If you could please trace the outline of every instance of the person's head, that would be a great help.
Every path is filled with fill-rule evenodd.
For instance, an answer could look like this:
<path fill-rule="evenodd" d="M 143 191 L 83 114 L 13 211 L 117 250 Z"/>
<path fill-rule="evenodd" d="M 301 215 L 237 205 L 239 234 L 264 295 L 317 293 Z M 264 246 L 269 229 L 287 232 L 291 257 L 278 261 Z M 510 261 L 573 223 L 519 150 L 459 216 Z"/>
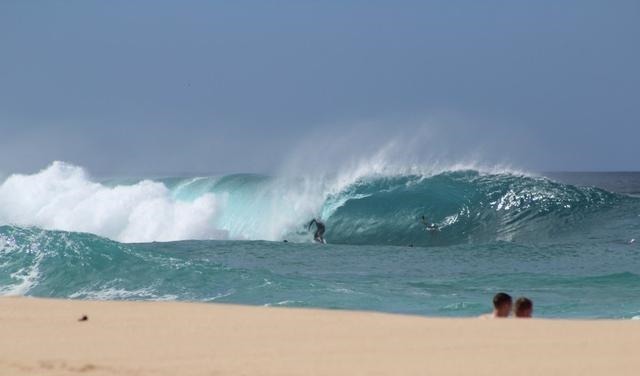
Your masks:
<path fill-rule="evenodd" d="M 504 317 L 504 318 L 508 317 L 512 308 L 512 297 L 506 293 L 500 292 L 494 296 L 493 300 L 494 312 L 494 316 L 499 317 Z"/>
<path fill-rule="evenodd" d="M 531 318 L 533 313 L 533 302 L 529 299 L 525 297 L 521 297 L 516 300 L 514 310 L 515 316 L 518 318 Z"/>

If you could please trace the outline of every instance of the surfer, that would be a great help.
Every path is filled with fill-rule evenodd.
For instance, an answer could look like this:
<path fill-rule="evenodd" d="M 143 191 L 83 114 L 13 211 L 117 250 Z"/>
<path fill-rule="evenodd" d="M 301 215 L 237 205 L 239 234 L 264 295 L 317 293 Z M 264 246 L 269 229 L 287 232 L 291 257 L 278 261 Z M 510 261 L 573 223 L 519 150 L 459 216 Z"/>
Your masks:
<path fill-rule="evenodd" d="M 312 225 L 315 224 L 316 228 L 316 230 L 314 234 L 314 241 L 319 242 L 317 243 L 325 244 L 326 242 L 323 236 L 325 231 L 325 226 L 323 222 L 319 220 L 314 218 L 309 224 L 308 226 L 308 230 L 310 230 Z"/>
<path fill-rule="evenodd" d="M 421 219 L 426 231 L 435 231 L 439 230 L 439 229 L 436 224 L 432 223 L 429 223 L 424 215 L 422 215 Z"/>

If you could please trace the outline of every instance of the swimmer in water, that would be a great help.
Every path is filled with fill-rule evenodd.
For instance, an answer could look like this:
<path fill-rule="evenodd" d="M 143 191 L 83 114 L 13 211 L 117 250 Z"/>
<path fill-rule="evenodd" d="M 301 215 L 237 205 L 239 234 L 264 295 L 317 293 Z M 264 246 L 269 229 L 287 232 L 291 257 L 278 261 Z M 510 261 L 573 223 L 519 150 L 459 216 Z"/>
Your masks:
<path fill-rule="evenodd" d="M 424 215 L 422 215 L 421 219 L 426 231 L 434 231 L 439 230 L 439 229 L 436 224 L 432 223 L 429 223 Z"/>
<path fill-rule="evenodd" d="M 521 297 L 516 300 L 514 307 L 514 313 L 515 317 L 520 318 L 531 318 L 533 314 L 533 302 L 529 299 L 525 297 Z"/>
<path fill-rule="evenodd" d="M 316 230 L 314 234 L 314 241 L 319 242 L 317 243 L 325 244 L 326 242 L 323 236 L 325 231 L 325 226 L 323 222 L 314 218 L 309 224 L 308 226 L 308 230 L 310 230 L 312 225 L 315 224 L 316 226 Z"/>

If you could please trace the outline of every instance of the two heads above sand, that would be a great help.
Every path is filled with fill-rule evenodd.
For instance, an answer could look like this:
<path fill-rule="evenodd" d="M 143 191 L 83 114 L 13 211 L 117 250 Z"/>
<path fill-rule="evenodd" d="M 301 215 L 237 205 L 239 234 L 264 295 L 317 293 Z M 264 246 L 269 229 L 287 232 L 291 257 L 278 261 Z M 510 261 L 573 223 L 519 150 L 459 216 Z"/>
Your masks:
<path fill-rule="evenodd" d="M 494 308 L 493 312 L 490 316 L 493 318 L 508 318 L 513 310 L 515 318 L 531 318 L 533 313 L 533 302 L 529 299 L 525 297 L 521 297 L 516 300 L 514 305 L 511 295 L 502 292 L 495 295 L 493 299 L 493 304 Z"/>

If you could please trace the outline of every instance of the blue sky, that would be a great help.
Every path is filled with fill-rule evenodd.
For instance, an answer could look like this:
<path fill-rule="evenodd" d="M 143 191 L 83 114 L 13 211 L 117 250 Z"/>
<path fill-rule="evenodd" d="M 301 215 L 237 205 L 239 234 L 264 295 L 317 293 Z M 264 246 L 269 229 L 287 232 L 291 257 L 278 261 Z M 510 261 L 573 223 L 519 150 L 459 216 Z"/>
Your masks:
<path fill-rule="evenodd" d="M 172 174 L 190 172 L 273 172 L 294 155 L 291 151 L 317 137 L 327 143 L 351 133 L 354 154 L 363 142 L 353 131 L 366 133 L 365 142 L 374 146 L 398 135 L 428 134 L 413 153 L 427 161 L 437 153 L 441 159 L 474 158 L 487 163 L 507 163 L 529 170 L 640 170 L 640 1 L 84 1 L 31 1 L 5 0 L 0 3 L 0 173 L 37 170 L 58 159 L 82 165 L 97 175 Z"/>

